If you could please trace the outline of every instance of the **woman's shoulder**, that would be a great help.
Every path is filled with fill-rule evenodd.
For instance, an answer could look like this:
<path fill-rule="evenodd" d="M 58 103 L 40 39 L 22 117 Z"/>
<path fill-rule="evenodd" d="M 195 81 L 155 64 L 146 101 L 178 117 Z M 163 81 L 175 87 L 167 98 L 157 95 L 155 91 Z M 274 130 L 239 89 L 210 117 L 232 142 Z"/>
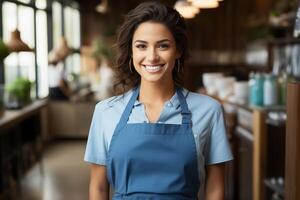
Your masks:
<path fill-rule="evenodd" d="M 199 108 L 203 109 L 207 109 L 212 111 L 219 110 L 222 106 L 220 102 L 213 98 L 209 96 L 202 94 L 190 91 L 184 88 L 183 89 L 183 93 L 186 98 L 188 104 L 191 110 L 192 109 L 199 109 Z"/>
<path fill-rule="evenodd" d="M 130 90 L 122 94 L 110 97 L 106 99 L 102 100 L 96 104 L 96 110 L 101 110 L 118 109 L 126 106 L 131 96 L 132 92 L 132 90 Z"/>

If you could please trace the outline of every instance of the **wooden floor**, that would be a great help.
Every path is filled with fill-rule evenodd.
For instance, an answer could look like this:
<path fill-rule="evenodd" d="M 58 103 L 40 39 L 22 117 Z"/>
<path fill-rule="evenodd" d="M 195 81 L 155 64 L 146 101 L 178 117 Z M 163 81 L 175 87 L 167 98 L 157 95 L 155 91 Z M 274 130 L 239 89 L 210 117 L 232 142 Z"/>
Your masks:
<path fill-rule="evenodd" d="M 69 141 L 59 142 L 52 145 L 44 152 L 42 164 L 38 164 L 28 172 L 21 182 L 20 188 L 15 191 L 12 200 L 84 200 L 88 200 L 89 171 L 89 164 L 83 161 L 86 143 L 86 140 L 78 141 Z"/>
<path fill-rule="evenodd" d="M 29 171 L 22 181 L 17 195 L 19 200 L 64 200 L 68 199 L 77 200 L 83 200 L 88 199 L 89 168 L 89 165 L 83 161 L 86 141 L 69 141 L 57 143 L 46 150 L 44 155 L 42 165 L 37 165 Z"/>

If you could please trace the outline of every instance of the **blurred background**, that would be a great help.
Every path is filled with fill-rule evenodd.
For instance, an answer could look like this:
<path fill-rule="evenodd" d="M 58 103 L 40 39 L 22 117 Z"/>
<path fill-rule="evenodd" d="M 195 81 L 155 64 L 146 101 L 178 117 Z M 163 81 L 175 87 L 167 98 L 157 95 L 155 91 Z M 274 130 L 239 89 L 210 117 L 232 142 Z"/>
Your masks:
<path fill-rule="evenodd" d="M 11 199 L 34 200 L 88 199 L 89 165 L 83 162 L 83 155 L 93 112 L 96 103 L 115 94 L 113 87 L 115 79 L 113 70 L 115 55 L 116 32 L 123 20 L 126 13 L 144 1 L 136 0 L 0 0 L 0 189 L 0 199 L 7 200 Z M 222 103 L 224 108 L 228 135 L 235 159 L 226 166 L 226 199 L 230 200 L 299 199 L 300 194 L 300 165 L 300 9 L 298 0 L 167 0 L 160 1 L 178 10 L 186 20 L 190 47 L 190 56 L 184 67 L 183 79 L 185 87 L 191 91 L 212 96 Z"/>

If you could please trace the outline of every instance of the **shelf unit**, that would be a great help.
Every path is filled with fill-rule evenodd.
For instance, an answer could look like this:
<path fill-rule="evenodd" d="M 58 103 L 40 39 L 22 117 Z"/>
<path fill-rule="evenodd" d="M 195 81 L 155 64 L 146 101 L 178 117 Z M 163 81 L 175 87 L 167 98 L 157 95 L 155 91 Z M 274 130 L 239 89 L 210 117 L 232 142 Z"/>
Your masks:
<path fill-rule="evenodd" d="M 19 183 L 24 174 L 35 164 L 42 160 L 43 141 L 42 136 L 42 117 L 44 109 L 46 105 L 46 101 L 37 101 L 19 110 L 9 111 L 5 111 L 4 115 L 0 119 L 0 190 L 0 199 L 13 199 L 16 192 L 20 187 Z"/>
<path fill-rule="evenodd" d="M 245 105 L 238 105 L 223 101 L 224 107 L 228 106 L 234 106 L 236 110 L 237 120 L 232 139 L 234 145 L 233 152 L 235 157 L 233 166 L 236 172 L 233 174 L 235 182 L 234 187 L 234 194 L 233 199 L 254 200 L 260 200 L 269 199 L 271 195 L 269 191 L 267 191 L 265 180 L 274 176 L 283 176 L 284 170 L 284 151 L 285 122 L 281 121 L 280 124 L 278 121 L 272 120 L 268 117 L 268 113 L 272 111 L 281 112 L 285 112 L 285 106 L 263 107 L 253 107 Z M 274 151 L 276 155 L 274 158 Z M 278 165 L 275 167 L 272 165 Z"/>

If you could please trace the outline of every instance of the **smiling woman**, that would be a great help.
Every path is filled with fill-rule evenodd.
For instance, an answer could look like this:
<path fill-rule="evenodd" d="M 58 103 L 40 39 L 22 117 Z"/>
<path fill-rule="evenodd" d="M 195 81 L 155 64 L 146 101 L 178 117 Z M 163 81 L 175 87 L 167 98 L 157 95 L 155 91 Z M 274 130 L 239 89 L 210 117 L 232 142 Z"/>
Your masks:
<path fill-rule="evenodd" d="M 220 200 L 224 198 L 224 162 L 231 160 L 232 156 L 227 140 L 221 105 L 209 97 L 191 92 L 181 87 L 178 78 L 187 55 L 187 45 L 186 28 L 184 20 L 177 11 L 158 2 L 149 2 L 141 4 L 129 13 L 119 31 L 117 46 L 118 46 L 117 70 L 119 74 L 119 85 L 123 86 L 123 90 L 130 89 L 121 95 L 104 100 L 97 104 L 94 113 L 85 154 L 85 160 L 91 164 L 90 200 L 108 199 L 109 184 L 115 189 L 113 200 L 122 199 L 135 200 L 139 199 L 170 200 L 193 200 L 201 198 Z"/>
<path fill-rule="evenodd" d="M 160 23 L 154 22 L 144 22 L 138 26 L 133 36 L 132 53 L 132 58 L 135 69 L 141 77 L 141 82 L 158 82 L 161 84 L 173 84 L 172 76 L 172 72 L 175 64 L 175 60 L 180 58 L 180 54 L 176 48 L 176 44 L 174 39 L 167 27 Z"/>
<path fill-rule="evenodd" d="M 174 43 L 172 47 L 176 49 L 177 52 L 181 54 L 180 58 L 176 62 L 174 68 L 176 68 L 172 73 L 173 81 L 180 86 L 182 83 L 180 72 L 182 67 L 184 66 L 184 62 L 188 56 L 188 46 L 186 30 L 186 25 L 184 20 L 177 11 L 172 8 L 164 6 L 156 2 L 149 2 L 140 5 L 126 15 L 123 23 L 118 32 L 118 41 L 117 46 L 118 50 L 116 66 L 117 78 L 120 81 L 115 85 L 115 89 L 121 86 L 121 91 L 123 92 L 131 88 L 139 85 L 141 77 L 139 73 L 135 70 L 131 70 L 134 68 L 132 60 L 135 46 L 133 39 L 134 35 L 137 36 L 136 30 L 139 29 L 142 31 L 140 26 L 144 22 L 152 22 L 158 24 L 160 30 L 164 29 L 163 31 L 168 34 L 169 43 L 167 44 L 163 43 L 160 48 L 164 47 L 172 41 Z M 160 36 L 157 32 L 157 30 L 151 30 L 153 26 L 148 26 L 153 36 Z M 145 30 L 144 33 L 148 33 L 149 36 L 151 33 Z M 146 46 L 139 46 L 140 49 Z"/>

